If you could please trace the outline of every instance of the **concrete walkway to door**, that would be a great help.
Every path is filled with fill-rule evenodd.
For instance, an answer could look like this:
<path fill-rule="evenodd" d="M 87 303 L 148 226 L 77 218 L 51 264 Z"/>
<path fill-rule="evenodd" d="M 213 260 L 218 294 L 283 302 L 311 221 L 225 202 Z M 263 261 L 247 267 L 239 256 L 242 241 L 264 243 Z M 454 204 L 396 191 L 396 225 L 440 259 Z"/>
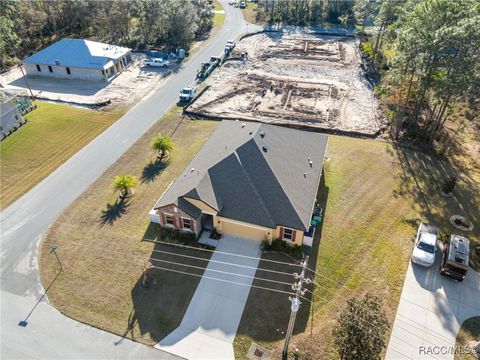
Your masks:
<path fill-rule="evenodd" d="M 195 292 L 179 327 L 158 343 L 155 347 L 173 354 L 189 359 L 223 359 L 234 359 L 233 343 L 251 287 L 261 255 L 260 250 L 260 242 L 231 236 L 223 236 L 210 260 L 219 261 L 248 267 L 234 266 L 210 261 Z M 235 273 L 239 275 L 226 274 L 221 272 Z M 213 280 L 209 278 L 221 279 L 226 281 Z M 225 281 L 235 282 L 241 284 L 233 284 Z M 224 253 L 237 254 L 233 256 Z"/>

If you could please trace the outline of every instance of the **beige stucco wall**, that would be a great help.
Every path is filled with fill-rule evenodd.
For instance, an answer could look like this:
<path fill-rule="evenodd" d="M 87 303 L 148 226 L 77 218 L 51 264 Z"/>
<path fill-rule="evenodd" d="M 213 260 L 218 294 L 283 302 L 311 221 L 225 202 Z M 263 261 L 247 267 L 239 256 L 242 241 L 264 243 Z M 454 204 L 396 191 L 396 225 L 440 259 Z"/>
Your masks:
<path fill-rule="evenodd" d="M 304 232 L 302 230 L 292 229 L 296 231 L 295 238 L 293 242 L 297 245 L 302 245 L 303 241 L 303 236 Z M 277 239 L 280 238 L 280 229 L 282 228 L 281 226 L 277 226 L 273 233 L 273 239 Z"/>
<path fill-rule="evenodd" d="M 52 65 L 53 73 L 49 72 L 48 65 L 40 65 L 41 71 L 38 71 L 35 64 L 25 63 L 24 62 L 23 67 L 27 75 L 32 76 L 37 76 L 53 78 L 78 79 L 82 80 L 101 81 L 105 80 L 101 70 L 94 69 L 78 68 L 72 67 L 70 68 L 71 74 L 69 75 L 66 71 L 66 66 L 57 65 Z"/>

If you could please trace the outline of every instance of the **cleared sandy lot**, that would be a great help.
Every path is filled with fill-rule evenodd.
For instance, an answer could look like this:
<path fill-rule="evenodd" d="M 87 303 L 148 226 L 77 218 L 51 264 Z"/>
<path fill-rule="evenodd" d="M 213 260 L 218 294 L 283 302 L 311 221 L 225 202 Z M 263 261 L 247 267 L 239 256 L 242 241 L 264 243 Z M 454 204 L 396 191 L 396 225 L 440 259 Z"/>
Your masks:
<path fill-rule="evenodd" d="M 92 106 L 105 103 L 110 102 L 109 108 L 115 108 L 128 105 L 144 97 L 168 76 L 172 70 L 159 68 L 150 68 L 143 66 L 144 54 L 136 53 L 132 55 L 134 62 L 122 73 L 109 83 L 105 82 L 101 82 L 64 79 L 51 79 L 43 77 L 33 77 L 29 76 L 27 80 L 35 97 L 40 99 L 65 102 L 79 105 Z M 20 69 L 16 69 L 5 76 L 7 83 L 5 87 L 11 90 L 26 93 L 28 90 L 27 84 L 21 73 Z"/>
<path fill-rule="evenodd" d="M 222 68 L 207 80 L 208 89 L 187 109 L 192 113 L 213 117 L 250 120 L 273 123 L 312 127 L 373 135 L 381 128 L 382 123 L 378 108 L 378 103 L 371 86 L 364 76 L 361 66 L 361 59 L 357 41 L 354 37 L 305 34 L 263 33 L 245 38 L 238 43 L 230 59 L 223 64 Z M 240 56 L 242 52 L 249 54 L 245 59 Z"/>

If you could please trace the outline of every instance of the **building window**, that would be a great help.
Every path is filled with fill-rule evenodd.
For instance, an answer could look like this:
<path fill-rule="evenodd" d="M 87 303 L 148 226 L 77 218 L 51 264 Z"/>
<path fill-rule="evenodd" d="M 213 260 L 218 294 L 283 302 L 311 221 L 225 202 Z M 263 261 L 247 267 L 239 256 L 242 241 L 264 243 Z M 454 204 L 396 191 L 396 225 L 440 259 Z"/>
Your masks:
<path fill-rule="evenodd" d="M 39 66 L 37 63 L 36 67 L 38 72 L 41 72 L 40 64 Z"/>
<path fill-rule="evenodd" d="M 54 73 L 53 72 L 52 66 L 48 66 L 48 69 L 50 73 Z"/>
<path fill-rule="evenodd" d="M 283 240 L 287 240 L 292 241 L 293 239 L 293 230 L 288 228 L 284 228 L 283 231 Z"/>
<path fill-rule="evenodd" d="M 182 217 L 183 228 L 187 229 L 191 229 L 191 223 L 190 219 L 186 218 L 184 218 Z"/>
<path fill-rule="evenodd" d="M 68 75 L 69 74 L 70 76 L 71 72 L 69 67 L 66 67 L 66 71 Z"/>
<path fill-rule="evenodd" d="M 174 226 L 174 219 L 172 215 L 169 215 L 165 214 L 165 220 L 166 224 Z"/>

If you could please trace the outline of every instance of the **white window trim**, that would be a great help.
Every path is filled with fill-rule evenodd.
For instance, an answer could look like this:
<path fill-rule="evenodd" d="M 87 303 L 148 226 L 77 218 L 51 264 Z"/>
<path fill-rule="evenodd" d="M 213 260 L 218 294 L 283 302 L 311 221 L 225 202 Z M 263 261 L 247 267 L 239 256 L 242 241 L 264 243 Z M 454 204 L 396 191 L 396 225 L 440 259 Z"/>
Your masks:
<path fill-rule="evenodd" d="M 192 232 L 193 231 L 192 228 L 192 220 L 189 218 L 185 217 L 181 217 L 182 223 L 182 228 L 184 231 L 188 231 Z M 184 227 L 184 222 L 182 221 L 187 220 L 190 222 L 190 228 Z"/>
<path fill-rule="evenodd" d="M 163 214 L 165 217 L 165 221 L 164 226 L 172 227 L 175 228 L 175 226 L 174 215 L 172 214 L 167 213 L 163 213 Z M 167 222 L 167 216 L 173 217 L 172 218 L 173 224 L 171 224 Z"/>
<path fill-rule="evenodd" d="M 295 241 L 295 239 L 293 239 L 293 235 L 295 230 L 290 228 L 283 227 L 283 233 L 282 240 L 287 241 L 294 243 Z M 286 238 L 285 235 L 285 231 L 287 230 L 291 231 L 291 238 Z"/>

